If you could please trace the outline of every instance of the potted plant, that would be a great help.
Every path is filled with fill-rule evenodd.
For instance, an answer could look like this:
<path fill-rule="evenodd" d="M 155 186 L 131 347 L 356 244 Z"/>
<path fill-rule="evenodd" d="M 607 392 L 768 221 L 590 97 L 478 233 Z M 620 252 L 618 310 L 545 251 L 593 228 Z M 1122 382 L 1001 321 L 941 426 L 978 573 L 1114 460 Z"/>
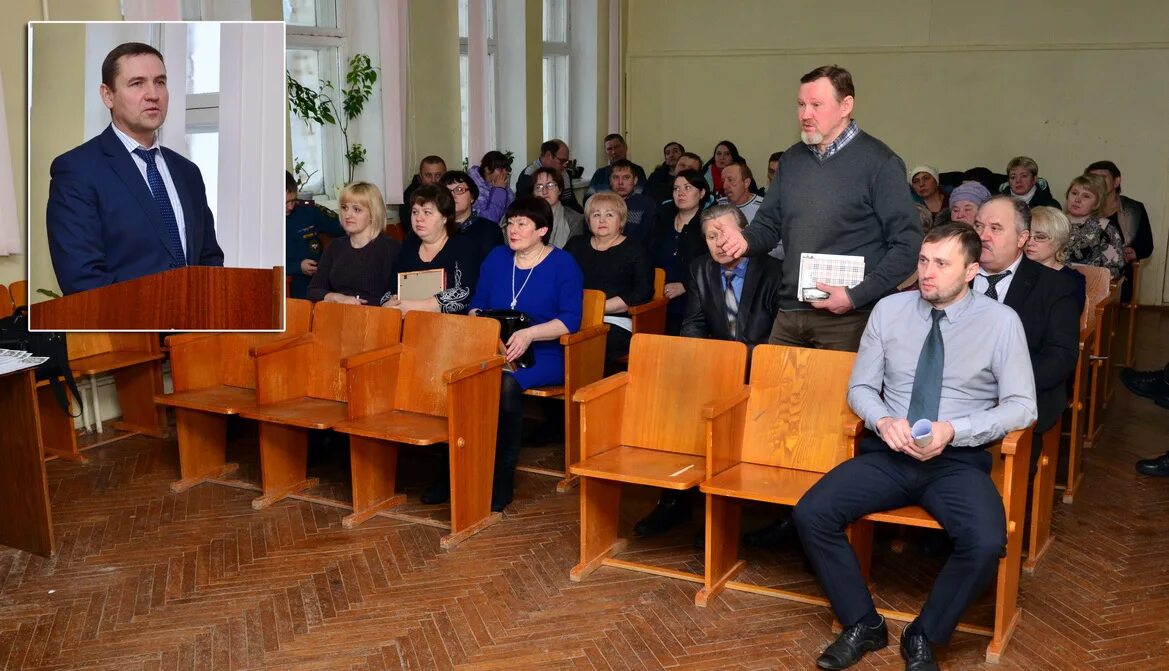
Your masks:
<path fill-rule="evenodd" d="M 321 81 L 319 90 L 315 91 L 299 83 L 290 73 L 285 72 L 290 106 L 294 114 L 308 123 L 316 123 L 323 126 L 329 124 L 338 126 L 343 137 L 348 173 L 347 183 L 353 181 L 355 168 L 366 160 L 366 148 L 358 143 L 351 143 L 348 134 L 350 122 L 360 114 L 371 97 L 378 75 L 368 55 L 356 54 L 349 61 L 349 67 L 345 77 L 345 87 L 340 89 L 340 106 L 334 96 L 338 91 L 330 80 Z"/>

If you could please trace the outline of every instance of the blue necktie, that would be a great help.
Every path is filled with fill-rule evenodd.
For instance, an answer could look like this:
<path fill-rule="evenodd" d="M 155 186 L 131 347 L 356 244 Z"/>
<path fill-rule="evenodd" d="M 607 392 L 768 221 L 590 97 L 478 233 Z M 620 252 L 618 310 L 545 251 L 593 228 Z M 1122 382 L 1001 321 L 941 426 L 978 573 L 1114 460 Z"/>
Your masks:
<path fill-rule="evenodd" d="M 178 267 L 185 266 L 186 262 L 175 213 L 161 175 L 157 167 L 155 153 L 157 149 L 145 149 L 140 147 L 133 150 L 133 153 L 145 161 L 147 170 L 147 181 L 154 200 L 159 210 L 165 231 L 168 246 L 173 257 L 178 260 Z"/>
<path fill-rule="evenodd" d="M 728 326 L 729 331 L 732 338 L 737 338 L 737 328 L 738 300 L 735 295 L 732 283 L 735 276 L 734 270 L 723 270 L 723 274 L 725 282 L 724 296 Z"/>
<path fill-rule="evenodd" d="M 932 325 L 921 349 L 912 387 L 907 419 L 910 425 L 921 419 L 927 419 L 931 421 L 938 421 L 938 416 L 943 377 L 944 347 L 940 329 L 940 318 L 946 313 L 941 310 L 931 309 Z"/>

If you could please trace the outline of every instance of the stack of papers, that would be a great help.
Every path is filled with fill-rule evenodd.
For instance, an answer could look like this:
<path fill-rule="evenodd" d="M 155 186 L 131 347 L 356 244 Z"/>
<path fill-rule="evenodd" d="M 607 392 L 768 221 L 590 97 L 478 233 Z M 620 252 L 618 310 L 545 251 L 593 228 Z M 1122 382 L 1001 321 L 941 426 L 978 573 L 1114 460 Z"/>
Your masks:
<path fill-rule="evenodd" d="M 865 261 L 863 256 L 801 253 L 797 299 L 804 302 L 827 299 L 826 293 L 816 288 L 817 283 L 833 286 L 840 286 L 851 288 L 863 281 Z"/>
<path fill-rule="evenodd" d="M 25 351 L 17 350 L 0 349 L 0 375 L 6 374 L 26 369 L 33 368 L 47 361 L 48 357 L 36 357 Z"/>

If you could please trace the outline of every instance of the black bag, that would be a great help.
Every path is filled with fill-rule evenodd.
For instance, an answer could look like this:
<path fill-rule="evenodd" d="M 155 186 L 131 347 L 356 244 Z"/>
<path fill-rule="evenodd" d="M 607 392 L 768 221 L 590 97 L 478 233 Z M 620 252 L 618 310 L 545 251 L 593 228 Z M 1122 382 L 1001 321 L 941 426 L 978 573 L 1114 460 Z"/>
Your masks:
<path fill-rule="evenodd" d="M 69 412 L 69 405 L 66 393 L 70 391 L 80 407 L 82 398 L 70 368 L 65 334 L 56 332 L 30 332 L 28 328 L 27 306 L 19 306 L 11 316 L 0 318 L 0 349 L 9 349 L 29 352 L 32 356 L 47 357 L 46 361 L 35 368 L 35 376 L 37 380 L 48 380 L 52 391 L 63 411 L 74 417 L 80 416 L 80 408 L 76 415 Z"/>
<path fill-rule="evenodd" d="M 519 311 L 503 309 L 487 309 L 478 311 L 477 316 L 492 318 L 500 322 L 501 331 L 500 336 L 502 342 L 506 343 L 514 332 L 532 325 L 532 320 L 524 313 Z M 534 352 L 530 346 L 517 360 L 511 363 L 520 368 L 530 368 L 535 364 Z"/>

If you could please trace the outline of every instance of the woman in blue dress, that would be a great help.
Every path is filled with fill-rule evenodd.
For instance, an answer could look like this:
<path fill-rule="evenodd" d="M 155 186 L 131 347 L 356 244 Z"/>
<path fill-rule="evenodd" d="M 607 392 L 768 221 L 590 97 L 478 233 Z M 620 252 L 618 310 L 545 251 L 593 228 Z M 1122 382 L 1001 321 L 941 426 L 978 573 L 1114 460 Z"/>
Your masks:
<path fill-rule="evenodd" d="M 573 258 L 562 250 L 547 244 L 553 221 L 552 209 L 543 199 L 533 196 L 516 199 L 504 214 L 506 246 L 497 247 L 484 259 L 471 303 L 471 315 L 486 309 L 512 309 L 525 313 L 534 325 L 514 332 L 505 344 L 507 361 L 514 362 L 530 348 L 534 355 L 534 365 L 503 373 L 492 501 L 492 511 L 502 511 L 513 499 L 514 473 L 521 441 L 523 392 L 528 388 L 562 384 L 564 380 L 564 354 L 558 338 L 579 329 L 582 315 L 583 275 Z"/>

